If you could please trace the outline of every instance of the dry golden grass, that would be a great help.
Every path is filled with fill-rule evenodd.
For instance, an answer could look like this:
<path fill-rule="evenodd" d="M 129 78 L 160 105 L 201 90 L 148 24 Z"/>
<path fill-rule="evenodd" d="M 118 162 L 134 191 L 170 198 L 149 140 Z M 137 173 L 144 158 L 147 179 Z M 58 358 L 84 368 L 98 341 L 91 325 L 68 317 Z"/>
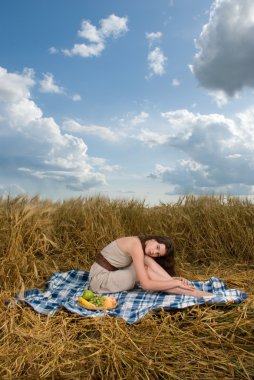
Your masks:
<path fill-rule="evenodd" d="M 0 199 L 0 254 L 1 258 L 0 279 L 1 283 L 0 340 L 0 378 L 4 380 L 11 379 L 89 379 L 93 380 L 106 379 L 185 379 L 209 380 L 220 379 L 254 379 L 254 301 L 253 296 L 254 284 L 254 205 L 248 201 L 235 198 L 211 197 L 188 197 L 181 199 L 175 205 L 165 204 L 155 207 L 146 207 L 144 202 L 112 200 L 102 197 L 73 199 L 62 202 L 43 201 L 38 198 L 17 197 Z M 96 253 L 108 242 L 120 236 L 150 233 L 171 236 L 175 243 L 177 255 L 177 267 L 180 274 L 188 278 L 206 280 L 212 275 L 223 279 L 229 287 L 245 290 L 248 294 L 248 299 L 240 305 L 195 307 L 181 311 L 163 311 L 149 314 L 136 324 L 128 325 L 121 319 L 106 317 L 93 319 L 80 317 L 62 310 L 53 317 L 45 317 L 24 306 L 6 306 L 5 301 L 24 289 L 43 288 L 46 281 L 54 271 L 63 271 L 73 269 L 88 269 Z"/>

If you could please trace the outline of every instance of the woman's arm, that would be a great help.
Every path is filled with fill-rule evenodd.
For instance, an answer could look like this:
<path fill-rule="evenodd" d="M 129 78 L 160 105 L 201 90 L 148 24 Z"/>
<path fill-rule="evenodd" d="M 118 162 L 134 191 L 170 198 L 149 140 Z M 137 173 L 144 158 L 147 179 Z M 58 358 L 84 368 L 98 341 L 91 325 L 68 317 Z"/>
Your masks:
<path fill-rule="evenodd" d="M 145 268 L 145 260 L 149 259 L 151 258 L 145 258 L 141 244 L 138 239 L 133 240 L 129 251 L 131 256 L 132 257 L 138 280 L 140 283 L 142 288 L 145 290 L 162 291 L 177 288 L 185 289 L 188 290 L 192 288 L 188 285 L 183 284 L 181 280 L 171 278 L 170 276 L 167 278 L 161 276 L 161 280 L 151 280 L 148 276 L 147 272 Z"/>
<path fill-rule="evenodd" d="M 163 268 L 151 257 L 145 255 L 144 259 L 145 265 L 151 269 L 152 271 L 162 279 L 167 279 L 167 280 L 171 279 L 173 280 L 177 280 L 181 281 L 182 285 L 191 286 L 194 290 L 194 288 L 186 278 L 174 276 L 173 277 Z"/>
<path fill-rule="evenodd" d="M 189 280 L 186 279 L 182 277 L 173 277 L 173 279 L 179 280 L 185 285 L 186 285 L 190 284 Z"/>
<path fill-rule="evenodd" d="M 145 255 L 144 258 L 144 262 L 146 267 L 147 266 L 150 268 L 161 277 L 162 280 L 163 278 L 169 280 L 170 278 L 173 279 L 175 279 L 167 273 L 165 269 L 160 266 L 153 258 Z M 179 279 L 178 277 L 177 279 Z"/>

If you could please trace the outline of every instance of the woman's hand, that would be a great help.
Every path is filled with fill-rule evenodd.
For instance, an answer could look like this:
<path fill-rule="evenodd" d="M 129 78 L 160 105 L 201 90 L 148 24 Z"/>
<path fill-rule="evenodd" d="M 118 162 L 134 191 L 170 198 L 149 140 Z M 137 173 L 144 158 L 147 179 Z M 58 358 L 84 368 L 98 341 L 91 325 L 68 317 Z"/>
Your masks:
<path fill-rule="evenodd" d="M 175 279 L 180 281 L 185 285 L 190 285 L 189 281 L 186 279 L 182 277 L 172 277 Z"/>
<path fill-rule="evenodd" d="M 189 281 L 187 279 L 180 277 L 173 277 L 175 281 L 176 280 L 180 282 L 179 283 L 178 287 L 182 288 L 183 289 L 191 290 L 195 289 L 195 287 L 191 285 Z"/>

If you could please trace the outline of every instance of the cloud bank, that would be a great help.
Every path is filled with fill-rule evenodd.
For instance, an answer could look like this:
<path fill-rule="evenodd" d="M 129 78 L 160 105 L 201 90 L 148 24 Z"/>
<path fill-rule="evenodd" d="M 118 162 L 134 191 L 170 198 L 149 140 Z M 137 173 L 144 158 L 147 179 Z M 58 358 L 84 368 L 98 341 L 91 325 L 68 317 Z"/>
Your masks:
<path fill-rule="evenodd" d="M 79 138 L 67 133 L 63 134 L 60 127 L 52 117 L 45 117 L 42 111 L 31 98 L 31 91 L 35 84 L 34 74 L 32 70 L 25 70 L 20 74 L 7 72 L 5 68 L 0 67 L 0 133 L 1 137 L 0 144 L 0 151 L 1 161 L 5 163 L 10 173 L 19 174 L 27 177 L 31 176 L 40 179 L 47 179 L 63 183 L 67 188 L 80 191 L 105 184 L 106 180 L 103 173 L 103 168 L 99 171 L 95 170 L 91 163 L 94 158 L 88 157 L 88 149 L 83 139 Z"/>
<path fill-rule="evenodd" d="M 200 35 L 196 41 L 196 46 L 199 51 L 195 56 L 193 63 L 190 67 L 193 73 L 203 87 L 209 90 L 210 94 L 216 97 L 219 103 L 225 103 L 229 97 L 235 96 L 245 87 L 249 87 L 254 88 L 254 37 L 254 4 L 253 0 L 215 0 L 210 11 L 210 15 L 208 23 L 204 26 Z"/>
<path fill-rule="evenodd" d="M 196 114 L 184 109 L 171 112 L 162 113 L 161 116 L 168 122 L 168 132 L 164 134 L 147 130 L 143 130 L 135 137 L 150 147 L 164 146 L 178 151 L 182 158 L 168 166 L 157 164 L 154 171 L 149 174 L 149 178 L 158 179 L 171 185 L 172 190 L 172 194 L 219 192 L 227 192 L 245 194 L 254 193 L 254 180 L 253 176 L 254 164 L 254 159 L 253 155 L 254 147 L 254 108 L 250 108 L 246 112 L 242 113 L 236 114 L 234 119 L 228 118 L 220 114 L 212 114 L 204 115 L 197 113 Z"/>

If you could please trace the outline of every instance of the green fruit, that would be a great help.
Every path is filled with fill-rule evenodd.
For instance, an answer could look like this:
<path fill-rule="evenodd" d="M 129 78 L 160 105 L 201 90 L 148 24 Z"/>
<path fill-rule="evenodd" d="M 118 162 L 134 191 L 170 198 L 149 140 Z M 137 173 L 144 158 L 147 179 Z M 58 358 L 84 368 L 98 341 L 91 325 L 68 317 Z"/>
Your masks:
<path fill-rule="evenodd" d="M 90 303 L 91 303 L 96 306 L 100 307 L 104 305 L 104 301 L 105 297 L 103 296 L 95 296 L 90 299 Z"/>
<path fill-rule="evenodd" d="M 82 296 L 85 300 L 89 300 L 88 301 L 94 297 L 94 293 L 90 290 L 89 289 L 85 290 L 85 291 Z"/>

